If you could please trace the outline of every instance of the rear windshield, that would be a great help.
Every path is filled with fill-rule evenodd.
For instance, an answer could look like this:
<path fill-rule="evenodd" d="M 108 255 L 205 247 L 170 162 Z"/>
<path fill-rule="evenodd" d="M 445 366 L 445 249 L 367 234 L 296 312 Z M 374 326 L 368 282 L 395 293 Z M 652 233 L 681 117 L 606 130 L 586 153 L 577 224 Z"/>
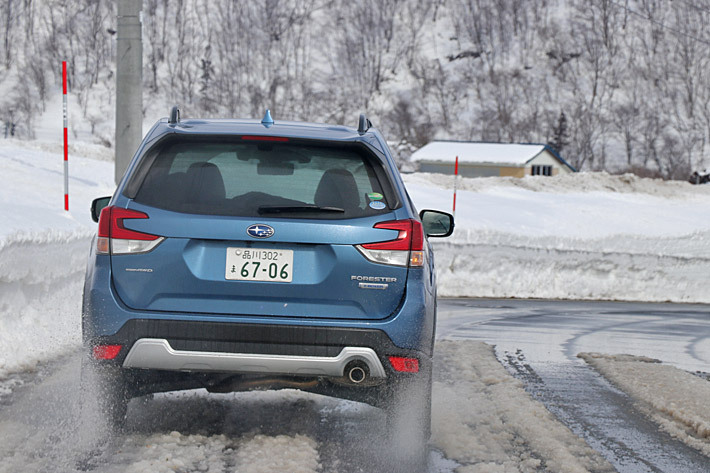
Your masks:
<path fill-rule="evenodd" d="M 184 213 L 241 216 L 264 216 L 296 218 L 353 218 L 379 214 L 390 207 L 378 177 L 384 178 L 381 168 L 375 169 L 378 164 L 354 149 L 318 146 L 288 143 L 255 141 L 234 143 L 194 142 L 174 142 L 160 148 L 135 196 L 136 202 L 164 209 Z"/>

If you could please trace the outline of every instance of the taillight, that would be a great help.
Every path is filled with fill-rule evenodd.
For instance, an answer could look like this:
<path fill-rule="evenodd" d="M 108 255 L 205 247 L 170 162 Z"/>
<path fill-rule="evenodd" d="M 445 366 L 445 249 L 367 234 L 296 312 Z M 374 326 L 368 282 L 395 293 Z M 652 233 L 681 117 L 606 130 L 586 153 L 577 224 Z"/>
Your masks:
<path fill-rule="evenodd" d="M 374 225 L 374 228 L 381 229 L 396 230 L 400 231 L 396 239 L 383 242 L 371 243 L 356 246 L 358 249 L 368 260 L 378 263 L 401 266 L 406 266 L 415 267 L 423 265 L 423 246 L 424 238 L 422 225 L 418 220 L 410 219 L 398 220 L 380 222 Z"/>
<path fill-rule="evenodd" d="M 162 242 L 163 238 L 158 236 L 137 231 L 126 228 L 124 224 L 124 220 L 131 219 L 148 219 L 148 215 L 143 212 L 110 206 L 102 209 L 99 220 L 97 244 L 97 254 L 129 254 L 144 253 L 150 251 Z"/>
<path fill-rule="evenodd" d="M 112 360 L 116 358 L 120 352 L 122 347 L 121 345 L 98 345 L 93 347 L 92 354 L 95 360 Z"/>

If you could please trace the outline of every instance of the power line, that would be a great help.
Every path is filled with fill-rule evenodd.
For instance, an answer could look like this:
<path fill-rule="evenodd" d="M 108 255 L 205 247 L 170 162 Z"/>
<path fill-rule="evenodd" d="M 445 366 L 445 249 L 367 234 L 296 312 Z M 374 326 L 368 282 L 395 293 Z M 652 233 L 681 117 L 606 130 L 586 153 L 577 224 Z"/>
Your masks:
<path fill-rule="evenodd" d="M 710 46 L 710 41 L 687 33 L 683 31 L 670 27 L 652 18 L 642 14 L 632 9 L 625 5 L 620 4 L 613 0 L 609 0 L 609 2 L 619 8 L 623 9 L 629 13 L 635 15 L 660 27 L 676 34 L 682 36 L 692 39 L 706 45 Z M 702 9 L 704 11 L 710 12 L 710 11 Z M 688 5 L 686 2 L 681 2 L 684 3 Z"/>

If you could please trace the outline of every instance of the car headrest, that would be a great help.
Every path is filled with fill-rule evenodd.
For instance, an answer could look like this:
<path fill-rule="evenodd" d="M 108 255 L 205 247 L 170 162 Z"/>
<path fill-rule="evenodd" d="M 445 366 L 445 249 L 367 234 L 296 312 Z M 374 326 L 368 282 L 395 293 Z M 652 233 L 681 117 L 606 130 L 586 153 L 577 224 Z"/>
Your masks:
<path fill-rule="evenodd" d="M 187 171 L 187 180 L 186 178 L 188 202 L 196 203 L 200 202 L 204 203 L 220 201 L 225 199 L 226 195 L 224 183 L 221 173 L 215 164 L 204 162 L 198 162 L 191 165 Z"/>
<path fill-rule="evenodd" d="M 330 169 L 323 174 L 315 194 L 314 203 L 319 206 L 327 206 L 341 208 L 347 211 L 359 207 L 360 203 L 357 185 L 352 173 L 343 169 Z"/>

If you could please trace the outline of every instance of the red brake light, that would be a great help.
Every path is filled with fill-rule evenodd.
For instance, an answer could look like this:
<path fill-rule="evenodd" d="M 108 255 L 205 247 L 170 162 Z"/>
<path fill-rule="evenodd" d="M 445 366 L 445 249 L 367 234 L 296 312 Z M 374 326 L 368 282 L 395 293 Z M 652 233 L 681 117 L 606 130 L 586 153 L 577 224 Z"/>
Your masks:
<path fill-rule="evenodd" d="M 107 255 L 139 254 L 151 251 L 165 239 L 159 236 L 128 229 L 124 226 L 124 219 L 148 219 L 148 215 L 142 212 L 111 206 L 102 209 L 99 220 L 98 235 L 96 242 L 96 254 Z"/>
<path fill-rule="evenodd" d="M 361 246 L 366 249 L 373 250 L 416 251 L 422 251 L 423 247 L 423 228 L 419 221 L 412 219 L 407 219 L 403 220 L 397 220 L 375 223 L 374 228 L 383 229 L 398 230 L 399 234 L 396 239 L 384 242 L 365 244 Z"/>
<path fill-rule="evenodd" d="M 99 221 L 98 232 L 98 237 L 117 239 L 153 241 L 159 238 L 158 236 L 127 229 L 124 225 L 123 220 L 128 219 L 148 219 L 148 215 L 142 212 L 110 206 L 112 207 L 105 207 L 101 212 Z"/>
<path fill-rule="evenodd" d="M 414 358 L 398 357 L 394 356 L 390 356 L 389 360 L 394 370 L 399 372 L 418 373 L 419 371 L 419 366 L 418 359 Z"/>
<path fill-rule="evenodd" d="M 110 237 L 114 239 L 146 240 L 150 241 L 155 240 L 160 237 L 155 235 L 143 233 L 132 230 L 126 229 L 122 220 L 129 219 L 147 219 L 149 215 L 138 211 L 114 207 L 111 212 L 111 232 Z"/>
<path fill-rule="evenodd" d="M 244 140 L 253 141 L 262 141 L 283 142 L 288 142 L 289 138 L 285 137 L 273 136 L 262 136 L 247 135 L 240 137 Z"/>
<path fill-rule="evenodd" d="M 121 345 L 98 345 L 93 348 L 93 357 L 98 360 L 112 360 L 116 358 L 120 352 L 122 347 Z"/>
<path fill-rule="evenodd" d="M 372 262 L 398 266 L 420 267 L 424 266 L 424 253 L 423 248 L 424 236 L 421 222 L 413 219 L 403 219 L 376 223 L 373 228 L 395 230 L 399 231 L 396 239 L 383 242 L 369 243 L 356 246 L 363 256 Z"/>

